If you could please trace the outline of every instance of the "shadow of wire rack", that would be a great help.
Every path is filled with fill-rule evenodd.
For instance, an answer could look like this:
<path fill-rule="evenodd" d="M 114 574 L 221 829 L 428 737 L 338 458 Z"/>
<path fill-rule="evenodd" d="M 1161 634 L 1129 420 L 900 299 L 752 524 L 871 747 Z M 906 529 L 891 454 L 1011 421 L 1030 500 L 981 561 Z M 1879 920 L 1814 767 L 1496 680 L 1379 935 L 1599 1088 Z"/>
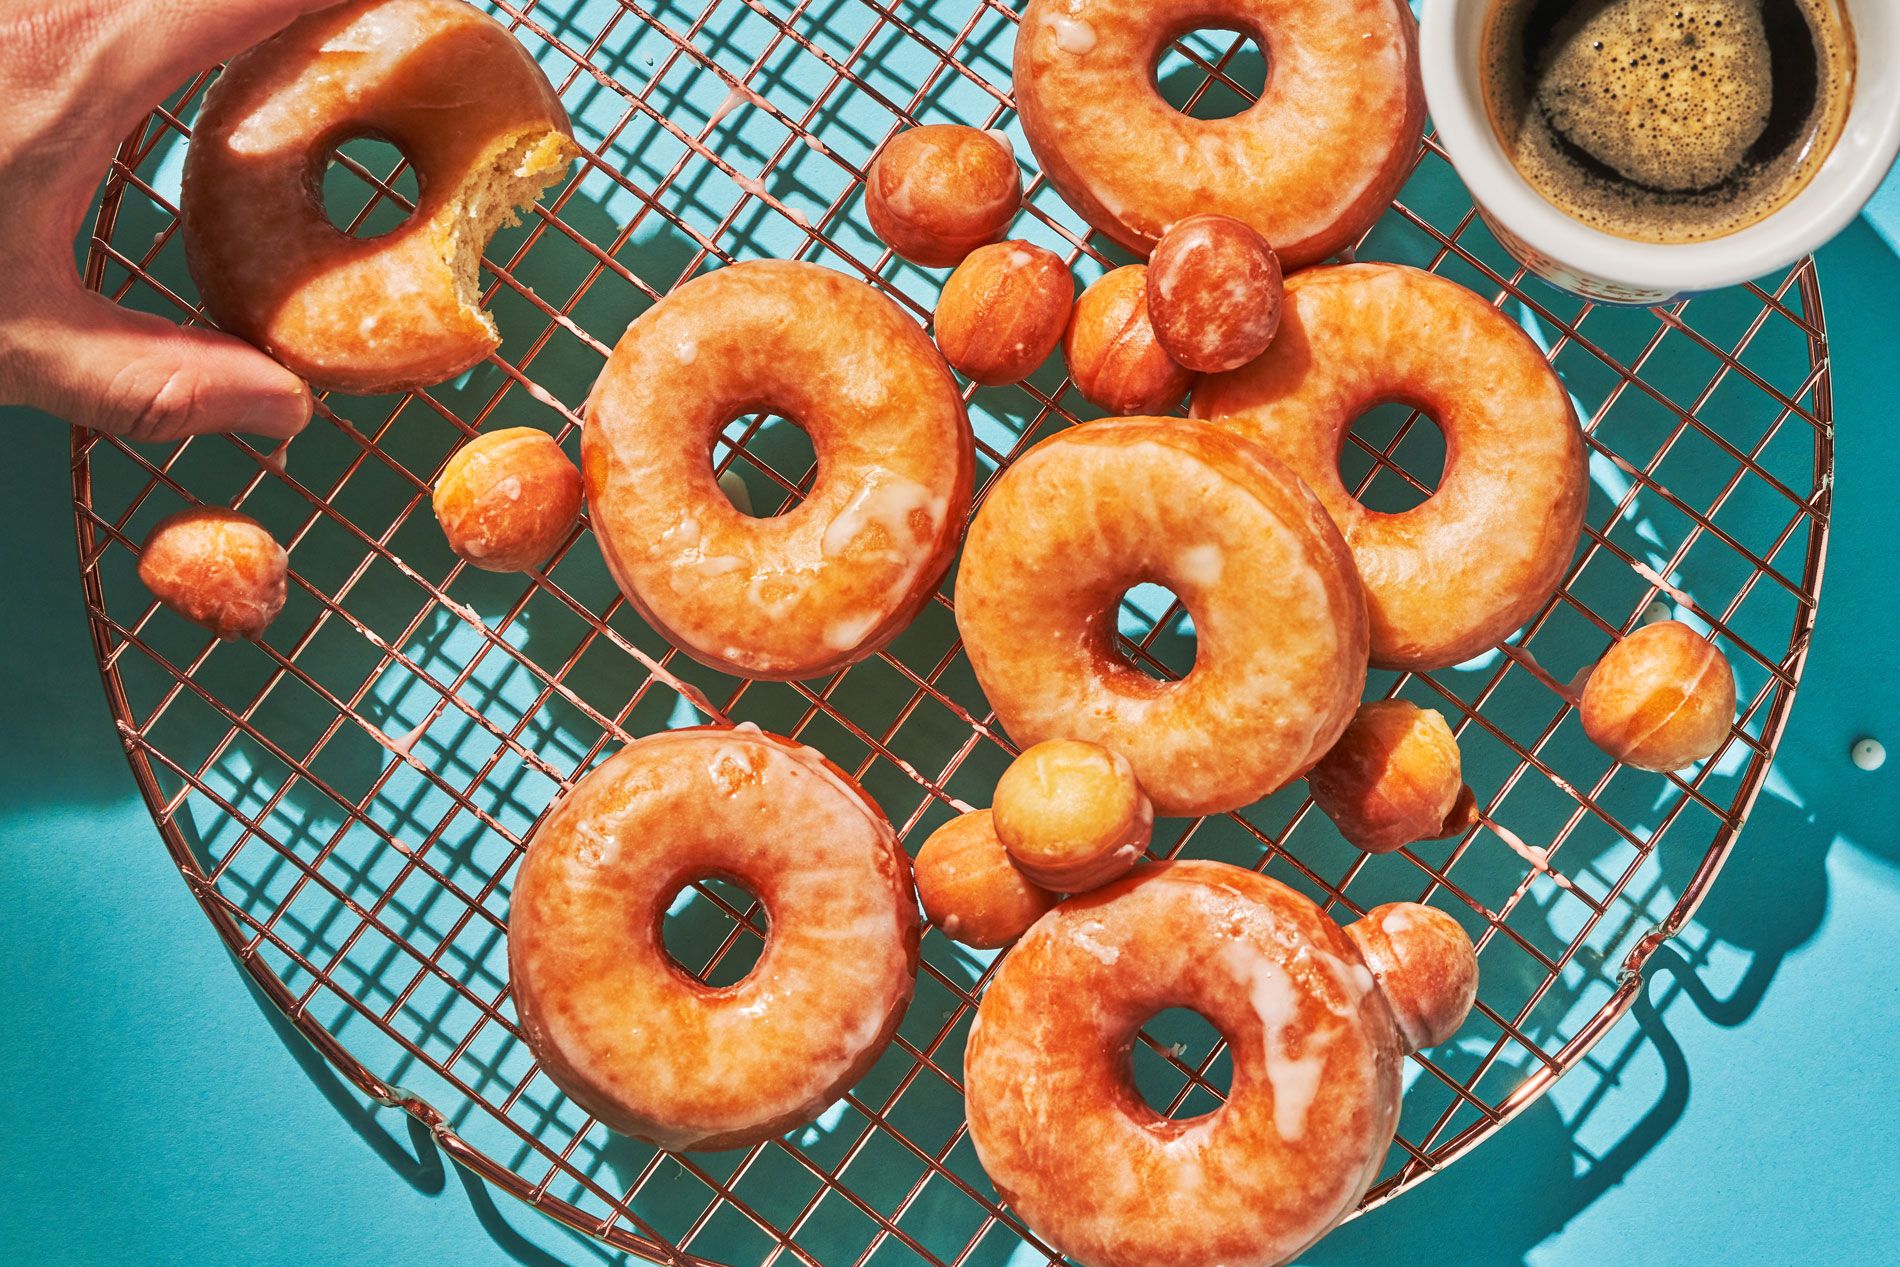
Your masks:
<path fill-rule="evenodd" d="M 702 690 L 723 715 L 802 738 L 857 775 L 915 848 L 960 798 L 982 804 L 1010 753 L 958 648 L 947 580 L 936 603 L 882 655 L 819 682 L 747 684 L 677 656 L 620 599 L 583 527 L 536 578 L 471 572 L 448 552 L 427 508 L 429 486 L 454 448 L 488 424 L 543 426 L 574 452 L 584 395 L 625 323 L 684 280 L 737 258 L 795 255 L 865 278 L 927 321 L 940 278 L 887 254 L 864 226 L 860 176 L 877 145 L 909 123 L 958 121 L 1005 130 L 1026 156 L 1008 94 L 1015 12 L 991 0 L 653 0 L 521 0 L 491 6 L 549 71 L 589 152 L 585 164 L 488 250 L 488 301 L 505 335 L 501 354 L 450 384 L 398 398 L 327 398 L 284 464 L 238 439 L 204 437 L 155 452 L 84 432 L 74 439 L 75 509 L 91 628 L 112 709 L 155 824 L 216 929 L 271 1000 L 364 1093 L 426 1122 L 447 1152 L 497 1186 L 602 1241 L 665 1261 L 988 1264 L 1050 1257 L 996 1200 L 965 1135 L 958 1075 L 967 1027 L 991 959 L 928 933 L 917 997 L 892 1048 L 860 1084 L 810 1128 L 734 1153 L 669 1155 L 609 1134 L 560 1096 L 520 1042 L 508 993 L 504 933 L 510 882 L 524 841 L 551 798 L 626 738 L 697 718 L 651 663 Z M 1480 1004 L 1456 1039 L 1410 1061 L 1401 1131 L 1368 1206 L 1445 1167 L 1566 1076 L 1592 1076 L 1583 1057 L 1634 1001 L 1647 954 L 1684 924 L 1718 872 L 1763 781 L 1800 677 L 1818 602 L 1833 460 L 1827 346 L 1813 261 L 1776 279 L 1647 311 L 1592 307 L 1529 278 L 1493 240 L 1440 151 L 1428 141 L 1399 202 L 1369 234 L 1358 255 L 1429 267 L 1486 295 L 1533 334 L 1562 374 L 1588 430 L 1592 484 L 1586 538 L 1562 589 L 1505 649 L 1429 677 L 1375 674 L 1372 686 L 1447 713 L 1486 816 L 1544 847 L 1572 889 L 1530 870 L 1489 827 L 1380 858 L 1350 850 L 1297 786 L 1232 816 L 1159 824 L 1152 853 L 1218 858 L 1275 875 L 1344 920 L 1383 900 L 1424 899 L 1459 917 L 1481 948 Z M 1586 742 L 1558 686 L 1661 602 L 1719 638 L 1739 672 L 1742 717 L 1721 754 L 1684 778 L 1617 768 Z M 291 603 L 262 643 L 217 644 L 152 603 L 134 576 L 138 541 L 161 515 L 197 501 L 242 506 L 290 547 Z M 120 302 L 196 322 L 174 215 L 182 153 L 206 75 L 165 103 L 120 147 L 91 242 L 86 282 Z M 1427 496 L 1444 458 L 1432 421 L 1389 405 L 1356 426 L 1341 467 L 1369 505 L 1398 510 Z M 1212 1108 L 1229 1072 L 1217 1033 L 1164 1013 L 1136 1043 L 1133 1073 L 1149 1101 L 1180 1117 Z M 969 390 L 983 485 L 1029 443 L 1091 414 L 1052 364 L 1021 387 Z M 748 894 L 707 884 L 683 892 L 669 921 L 669 946 L 710 980 L 734 980 L 757 953 L 765 916 Z M 1184 35 L 1156 70 L 1168 99 L 1202 116 L 1243 109 L 1265 78 L 1258 48 L 1215 30 Z M 793 503 L 812 477 L 810 444 L 786 419 L 738 418 L 711 454 L 765 514 Z M 350 142 L 328 174 L 325 196 L 340 225 L 368 234 L 400 221 L 415 183 L 398 153 Z M 1121 605 L 1125 653 L 1160 677 L 1192 665 L 1192 621 L 1167 592 L 1138 587 Z M 1085 282 L 1126 257 L 1103 247 L 1034 174 L 1017 233 L 1064 253 Z"/>

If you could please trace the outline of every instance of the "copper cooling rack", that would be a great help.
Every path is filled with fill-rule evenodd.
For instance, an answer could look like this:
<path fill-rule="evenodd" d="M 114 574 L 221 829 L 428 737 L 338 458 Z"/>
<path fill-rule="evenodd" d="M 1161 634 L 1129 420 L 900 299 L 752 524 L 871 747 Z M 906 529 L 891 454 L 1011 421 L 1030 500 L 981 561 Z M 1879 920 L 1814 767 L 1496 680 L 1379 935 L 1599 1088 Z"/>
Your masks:
<path fill-rule="evenodd" d="M 428 488 L 452 449 L 487 425 L 542 425 L 575 452 L 584 395 L 625 323 L 682 281 L 737 258 L 796 255 L 864 277 L 927 321 L 941 277 L 892 258 L 864 228 L 860 177 L 875 146 L 909 123 L 961 121 L 1019 134 L 1011 107 L 1009 61 L 1017 14 L 994 0 L 524 0 L 492 6 L 550 72 L 589 152 L 582 167 L 488 251 L 488 302 L 505 335 L 500 355 L 451 384 L 399 398 L 325 398 L 310 430 L 281 453 L 219 436 L 156 451 L 79 433 L 72 467 L 83 582 L 105 687 L 138 783 L 169 850 L 217 931 L 261 989 L 363 1094 L 419 1118 L 449 1154 L 499 1187 L 609 1244 L 673 1262 L 1028 1263 L 1050 1255 L 996 1200 L 962 1129 L 960 1053 L 990 960 L 929 933 L 917 998 L 893 1047 L 863 1082 L 808 1129 L 735 1153 L 669 1155 L 611 1136 L 557 1093 L 519 1040 L 507 983 L 504 930 L 512 873 L 538 814 L 583 771 L 630 737 L 711 714 L 800 737 L 857 774 L 914 847 L 963 800 L 983 804 L 1009 753 L 955 640 L 950 583 L 889 651 L 826 680 L 786 685 L 727 679 L 674 653 L 625 606 L 584 528 L 533 578 L 472 572 L 449 554 L 428 510 Z M 1804 664 L 1822 576 L 1832 458 L 1827 342 L 1812 260 L 1777 279 L 1648 311 L 1594 307 L 1550 289 L 1514 266 L 1483 225 L 1440 151 L 1428 141 L 1402 197 L 1358 253 L 1428 267 L 1473 287 L 1527 327 L 1562 373 L 1588 430 L 1592 487 L 1586 538 L 1562 589 L 1508 647 L 1433 676 L 1374 675 L 1373 688 L 1440 709 L 1455 725 L 1487 821 L 1464 836 L 1373 859 L 1348 848 L 1297 786 L 1233 816 L 1160 824 L 1152 853 L 1223 858 L 1293 883 L 1342 920 L 1395 897 L 1430 901 L 1462 920 L 1480 947 L 1481 1001 L 1460 1036 L 1412 1061 L 1399 1137 L 1369 1205 L 1447 1166 L 1568 1075 L 1612 1084 L 1617 1070 L 1583 1058 L 1635 1001 L 1648 955 L 1682 928 L 1720 870 L 1766 775 Z M 1620 769 L 1585 742 L 1561 686 L 1659 606 L 1715 634 L 1738 669 L 1742 716 L 1722 753 L 1681 778 Z M 160 516 L 197 501 L 243 507 L 289 546 L 292 600 L 262 643 L 217 644 L 153 604 L 133 575 L 139 540 Z M 119 149 L 90 246 L 87 283 L 121 302 L 199 322 L 176 231 L 176 178 L 205 75 L 164 104 Z M 1392 510 L 1426 496 L 1444 452 L 1431 422 L 1393 406 L 1361 421 L 1341 463 L 1368 503 Z M 735 980 L 756 955 L 765 916 L 744 892 L 711 884 L 684 892 L 668 922 L 669 947 L 710 981 Z M 1170 1012 L 1148 1025 L 1133 1061 L 1144 1094 L 1176 1115 L 1206 1110 L 1229 1072 L 1218 1034 Z M 1091 413 L 1052 364 L 1021 388 L 970 390 L 983 485 L 1026 445 Z M 1190 113 L 1234 113 L 1260 88 L 1264 62 L 1247 39 L 1220 30 L 1184 36 L 1156 68 L 1162 91 Z M 711 457 L 762 514 L 792 503 L 812 478 L 810 444 L 782 418 L 736 419 Z M 350 142 L 324 182 L 331 213 L 353 232 L 379 232 L 405 215 L 415 179 L 393 150 Z M 1170 594 L 1138 588 L 1121 608 L 1126 654 L 1160 677 L 1192 664 L 1192 627 Z M 1125 258 L 1096 239 L 1032 172 L 1019 234 L 1063 252 L 1085 281 Z M 1530 867 L 1508 839 L 1548 849 L 1550 873 Z"/>

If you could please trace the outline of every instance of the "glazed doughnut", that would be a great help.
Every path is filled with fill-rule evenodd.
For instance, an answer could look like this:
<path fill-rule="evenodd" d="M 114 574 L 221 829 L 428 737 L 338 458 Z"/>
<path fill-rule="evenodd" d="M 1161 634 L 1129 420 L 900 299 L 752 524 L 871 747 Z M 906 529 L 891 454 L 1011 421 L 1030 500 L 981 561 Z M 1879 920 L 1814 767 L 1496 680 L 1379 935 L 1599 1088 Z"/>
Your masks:
<path fill-rule="evenodd" d="M 450 458 L 432 492 L 432 507 L 452 551 L 475 567 L 497 572 L 528 571 L 546 559 L 575 527 L 581 506 L 582 484 L 580 473 L 553 437 L 535 428 L 520 427 L 486 433 L 467 443 Z"/>
<path fill-rule="evenodd" d="M 1634 630 L 1615 645 L 1590 672 L 1580 699 L 1580 720 L 1590 740 L 1621 763 L 1657 772 L 1677 771 L 1714 755 L 1727 739 L 1736 715 L 1736 686 L 1732 667 L 1719 649 L 1688 626 L 1678 621 L 1663 621 Z"/>
<path fill-rule="evenodd" d="M 1389 205 L 1410 171 L 1422 139 L 1425 109 L 1418 64 L 1416 23 L 1405 0 L 1030 0 L 1022 15 L 1013 58 L 1016 101 L 1028 142 L 1050 182 L 1085 221 L 1144 257 L 1172 223 L 1199 212 L 1218 212 L 1249 224 L 1271 243 L 1288 270 L 1303 267 L 1352 245 Z M 1204 121 L 1187 116 L 1161 98 L 1154 71 L 1170 40 L 1209 25 L 1244 32 L 1266 50 L 1272 65 L 1260 101 L 1234 117 Z"/>
<path fill-rule="evenodd" d="M 970 530 L 956 591 L 956 614 L 971 665 L 1000 721 L 1020 745 L 1055 738 L 1085 739 L 1122 754 L 1158 814 L 1197 815 L 1230 810 L 1266 796 L 1302 774 L 1338 739 L 1358 703 L 1367 668 L 1364 597 L 1343 542 L 1313 495 L 1261 447 L 1211 424 L 1179 419 L 1123 418 L 1087 423 L 1050 437 L 1019 458 L 992 486 Z M 1161 583 L 1178 595 L 1193 619 L 1198 644 L 1194 668 L 1180 682 L 1164 683 L 1148 676 L 1117 652 L 1115 612 L 1122 593 L 1143 582 Z"/>
<path fill-rule="evenodd" d="M 1281 329 L 1264 355 L 1234 372 L 1199 379 L 1190 409 L 1263 444 L 1314 489 L 1349 543 L 1367 594 L 1374 665 L 1419 672 L 1458 664 L 1494 645 L 1522 624 L 1553 594 L 1577 546 L 1587 497 L 1584 444 L 1568 394 L 1535 344 L 1520 328 L 1471 291 L 1428 273 L 1387 263 L 1312 269 L 1287 279 Z M 1396 515 L 1370 510 L 1345 490 L 1337 462 L 1354 420 L 1373 406 L 1393 400 L 1426 412 L 1444 433 L 1446 458 L 1438 488 L 1424 503 Z"/>
<path fill-rule="evenodd" d="M 950 364 L 977 383 L 995 386 L 1024 380 L 1048 358 L 1062 338 L 1074 304 L 1074 278 L 1060 257 L 1047 249 L 1022 241 L 1006 241 L 978 248 L 962 261 L 943 286 L 934 316 L 935 339 Z"/>
<path fill-rule="evenodd" d="M 1349 843 L 1369 853 L 1388 853 L 1419 840 L 1448 834 L 1468 824 L 1458 811 L 1474 807 L 1461 776 L 1461 751 L 1443 715 L 1401 699 L 1389 699 L 1363 704 L 1340 739 L 1307 775 L 1313 799 Z"/>
<path fill-rule="evenodd" d="M 901 631 L 929 598 L 956 550 L 971 494 L 974 439 L 954 380 L 933 342 L 894 302 L 864 284 L 813 264 L 757 260 L 720 269 L 680 288 L 633 322 L 616 347 L 590 397 L 583 437 L 583 470 L 593 526 L 608 565 L 634 607 L 678 647 L 706 664 L 749 678 L 797 679 L 826 673 L 870 655 Z M 810 434 L 817 461 L 817 478 L 802 503 L 775 518 L 755 519 L 735 509 L 715 484 L 709 457 L 716 435 L 733 418 L 755 411 L 778 411 Z"/>
<path fill-rule="evenodd" d="M 916 887 L 926 916 L 947 936 L 972 947 L 990 950 L 1010 945 L 1057 902 L 1057 896 L 1035 885 L 1014 865 L 995 831 L 992 811 L 984 810 L 963 813 L 933 833 L 919 850 L 914 867 Z"/>
<path fill-rule="evenodd" d="M 1023 751 L 998 780 L 994 796 L 995 829 L 1012 862 L 1035 884 L 1064 893 L 1083 893 L 1121 877 L 1138 862 L 1152 836 L 1153 810 L 1125 757 L 1098 744 L 1057 738 L 1037 743 Z"/>
<path fill-rule="evenodd" d="M 1090 895 L 1070 899 L 1045 916 L 1007 953 L 980 1004 L 965 1054 L 966 1106 L 972 1143 L 1001 1197 L 1048 1244 L 1089 1267 L 1263 1267 L 1292 1258 L 1349 1213 L 1376 1177 L 1397 1125 L 1405 1035 L 1378 979 L 1349 936 L 1296 891 L 1258 874 L 1214 861 L 1156 863 Z M 1171 1006 L 1191 1008 L 1211 1021 L 1230 1047 L 1234 1072 L 1225 1104 L 1204 1116 L 1172 1121 L 1146 1105 L 1130 1079 L 1129 1051 L 1141 1025 Z M 1431 983 L 1406 994 L 1411 1003 L 1443 1006 L 1420 1020 L 1419 1033 L 1455 1029 L 1464 1016 L 1433 942 L 1406 937 L 1390 943 L 1389 979 L 1404 983 L 1414 968 L 1408 952 L 1424 944 Z"/>
<path fill-rule="evenodd" d="M 1202 213 L 1171 225 L 1153 251 L 1146 276 L 1146 297 L 1156 339 L 1170 357 L 1185 368 L 1200 374 L 1237 369 L 1262 353 L 1277 333 L 1283 297 L 1283 274 L 1278 258 L 1263 238 L 1249 226 L 1228 216 Z"/>
<path fill-rule="evenodd" d="M 237 511 L 209 506 L 188 508 L 169 515 L 156 524 L 143 542 L 137 567 L 140 580 L 165 607 L 210 630 L 221 639 L 257 638 L 280 612 L 287 598 L 288 556 L 283 548 L 258 521 Z"/>
<path fill-rule="evenodd" d="M 512 988 L 523 1034 L 548 1076 L 581 1107 L 613 1129 L 666 1148 L 730 1148 L 767 1139 L 817 1115 L 878 1059 L 912 996 L 920 934 L 909 864 L 887 819 L 845 775 L 810 748 L 744 727 L 670 731 L 637 740 L 583 777 L 534 831 L 512 895 L 507 932 Z M 710 877 L 729 879 L 755 892 L 770 918 L 764 947 L 751 973 L 733 985 L 711 989 L 671 960 L 661 938 L 667 906 L 687 883 Z"/>
<path fill-rule="evenodd" d="M 1160 414 L 1174 409 L 1188 390 L 1193 376 L 1163 349 L 1149 315 L 1145 265 L 1127 265 L 1112 270 L 1086 288 L 1074 305 L 1062 341 L 1067 367 L 1077 390 L 1093 404 L 1116 415 Z"/>
<path fill-rule="evenodd" d="M 910 128 L 894 135 L 873 159 L 865 179 L 866 216 L 874 233 L 903 258 L 924 266 L 947 267 L 956 265 L 975 248 L 1001 240 L 1023 199 L 1022 177 L 1011 148 L 1002 135 L 960 125 L 937 124 Z"/>
<path fill-rule="evenodd" d="M 579 152 L 557 96 L 530 54 L 499 23 L 461 0 L 360 0 L 303 17 L 276 36 L 234 59 L 206 94 L 186 158 L 181 213 L 187 263 L 207 309 L 222 327 L 254 343 L 317 387 L 362 394 L 404 390 L 443 382 L 482 360 L 499 345 L 497 328 L 480 306 L 479 257 L 493 231 L 562 176 Z M 338 145 L 364 135 L 386 138 L 415 166 L 420 193 L 415 214 L 387 235 L 353 238 L 331 223 L 322 204 L 322 174 Z"/>

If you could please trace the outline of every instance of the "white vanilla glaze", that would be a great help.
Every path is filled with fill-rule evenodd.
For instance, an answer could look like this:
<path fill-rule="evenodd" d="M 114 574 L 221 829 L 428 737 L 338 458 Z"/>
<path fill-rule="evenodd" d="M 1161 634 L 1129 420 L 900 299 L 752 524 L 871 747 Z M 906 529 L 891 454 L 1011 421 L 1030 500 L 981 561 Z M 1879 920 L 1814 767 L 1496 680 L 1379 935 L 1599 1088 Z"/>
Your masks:
<path fill-rule="evenodd" d="M 1243 942 L 1232 942 L 1222 952 L 1229 970 L 1248 987 L 1252 1007 L 1264 1030 L 1264 1070 L 1273 1094 L 1275 1128 L 1283 1139 L 1294 1142 L 1304 1134 L 1307 1115 L 1319 1089 L 1325 1065 L 1325 1038 L 1309 1033 L 1298 1058 L 1291 1055 L 1288 1031 L 1299 1016 L 1300 996 L 1296 985 L 1283 967 Z"/>
<path fill-rule="evenodd" d="M 1058 13 L 1052 13 L 1047 21 L 1055 43 L 1062 51 L 1075 56 L 1085 56 L 1095 47 L 1097 40 L 1096 32 L 1087 22 Z"/>
<path fill-rule="evenodd" d="M 895 561 L 902 561 L 914 554 L 916 544 L 933 536 L 945 510 L 945 501 L 921 484 L 872 472 L 827 527 L 821 538 L 822 553 L 828 558 L 842 557 L 864 532 L 873 525 L 884 528 L 890 543 L 885 553 Z M 918 533 L 911 517 L 918 512 L 925 514 L 929 525 Z"/>
<path fill-rule="evenodd" d="M 1218 584 L 1223 566 L 1223 556 L 1219 546 L 1212 544 L 1200 544 L 1183 549 L 1178 555 L 1176 565 L 1177 573 L 1184 582 L 1203 587 L 1211 587 Z"/>

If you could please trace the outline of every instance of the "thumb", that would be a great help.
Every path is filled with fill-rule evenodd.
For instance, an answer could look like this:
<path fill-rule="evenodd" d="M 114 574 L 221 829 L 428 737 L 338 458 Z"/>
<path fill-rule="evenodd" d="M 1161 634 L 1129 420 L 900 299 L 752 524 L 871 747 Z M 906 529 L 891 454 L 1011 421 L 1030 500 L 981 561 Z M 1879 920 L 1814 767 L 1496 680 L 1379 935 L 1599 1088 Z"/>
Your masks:
<path fill-rule="evenodd" d="M 205 432 L 237 431 L 285 439 L 303 428 L 312 413 L 312 400 L 303 382 L 263 353 L 225 334 L 175 326 L 151 315 L 124 309 L 88 292 L 73 290 L 63 295 L 26 330 L 13 330 L 24 365 L 24 402 L 83 427 L 119 434 L 138 441 L 169 441 Z"/>

